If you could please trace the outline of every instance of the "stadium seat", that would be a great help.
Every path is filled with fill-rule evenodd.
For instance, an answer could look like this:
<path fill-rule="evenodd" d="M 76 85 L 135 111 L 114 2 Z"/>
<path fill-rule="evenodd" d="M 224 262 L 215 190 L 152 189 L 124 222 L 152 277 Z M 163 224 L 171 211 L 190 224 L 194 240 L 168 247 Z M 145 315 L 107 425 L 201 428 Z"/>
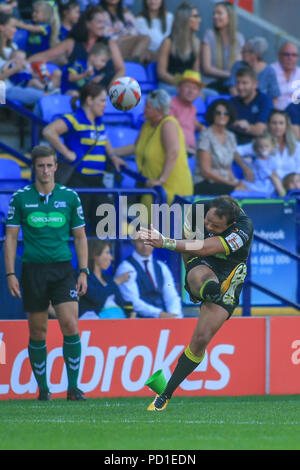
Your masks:
<path fill-rule="evenodd" d="M 207 96 L 205 101 L 206 107 L 207 109 L 212 103 L 212 102 L 216 100 L 217 99 L 222 99 L 229 100 L 231 99 L 231 95 L 223 95 L 219 94 L 221 95 L 211 96 Z"/>
<path fill-rule="evenodd" d="M 22 178 L 21 174 L 21 170 L 20 167 L 16 161 L 6 158 L 0 158 L 0 181 L 8 179 L 20 179 Z"/>
<path fill-rule="evenodd" d="M 19 47 L 17 48 L 25 51 L 27 50 L 27 44 L 29 32 L 25 30 L 19 29 L 18 29 L 15 34 L 13 40 L 13 42 Z"/>
<path fill-rule="evenodd" d="M 154 88 L 157 88 L 158 83 L 157 68 L 157 62 L 150 62 L 146 67 L 147 74 L 148 78 L 148 81 L 154 85 Z"/>
<path fill-rule="evenodd" d="M 42 118 L 47 122 L 51 122 L 56 119 L 61 115 L 73 112 L 71 105 L 71 95 L 62 95 L 56 94 L 58 95 L 49 95 L 43 96 L 40 100 L 40 109 Z"/>
<path fill-rule="evenodd" d="M 128 145 L 135 142 L 139 132 L 138 130 L 133 128 L 129 128 L 128 126 L 116 125 L 107 125 L 106 128 L 109 139 L 111 143 L 112 147 L 117 147 L 121 146 Z"/>
<path fill-rule="evenodd" d="M 121 111 L 116 109 L 107 97 L 107 105 L 105 109 L 103 117 L 103 121 L 106 125 L 115 124 L 119 124 L 129 126 L 137 129 L 141 126 L 144 107 L 145 98 L 143 93 L 141 99 L 138 105 L 134 108 L 128 111 Z"/>
<path fill-rule="evenodd" d="M 198 97 L 193 103 L 197 110 L 197 120 L 202 123 L 205 123 L 205 115 L 207 108 L 206 102 L 200 97 Z"/>
<path fill-rule="evenodd" d="M 142 93 L 146 93 L 156 88 L 155 84 L 151 81 L 149 80 L 146 68 L 141 64 L 136 62 L 132 62 L 127 61 L 125 64 L 126 76 L 128 76 L 137 80 L 140 85 L 142 92 Z"/>

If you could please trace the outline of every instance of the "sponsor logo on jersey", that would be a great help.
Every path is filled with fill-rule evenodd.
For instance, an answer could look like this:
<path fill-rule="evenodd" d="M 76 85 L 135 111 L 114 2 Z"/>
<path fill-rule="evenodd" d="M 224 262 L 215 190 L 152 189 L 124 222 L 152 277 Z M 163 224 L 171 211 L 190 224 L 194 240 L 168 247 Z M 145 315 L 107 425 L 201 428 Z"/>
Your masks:
<path fill-rule="evenodd" d="M 47 214 L 43 212 L 33 212 L 28 215 L 27 219 L 27 223 L 32 227 L 39 228 L 45 227 L 46 226 L 55 228 L 59 228 L 64 226 L 66 222 L 66 218 L 65 215 L 59 212 L 50 212 Z"/>
<path fill-rule="evenodd" d="M 236 251 L 237 250 L 243 246 L 243 241 L 241 237 L 236 233 L 232 233 L 226 237 L 225 238 L 225 239 L 231 248 L 232 251 Z"/>

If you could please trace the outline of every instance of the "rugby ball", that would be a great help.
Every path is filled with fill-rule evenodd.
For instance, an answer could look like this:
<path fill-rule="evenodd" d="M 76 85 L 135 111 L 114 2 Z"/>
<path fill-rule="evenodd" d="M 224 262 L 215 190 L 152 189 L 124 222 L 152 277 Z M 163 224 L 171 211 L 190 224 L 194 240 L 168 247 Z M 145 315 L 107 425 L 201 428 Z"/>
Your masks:
<path fill-rule="evenodd" d="M 113 106 L 117 109 L 123 111 L 127 111 L 134 108 L 139 102 L 141 97 L 141 89 L 139 83 L 134 79 L 130 77 L 122 77 L 115 80 L 112 84 L 108 92 L 110 100 Z"/>

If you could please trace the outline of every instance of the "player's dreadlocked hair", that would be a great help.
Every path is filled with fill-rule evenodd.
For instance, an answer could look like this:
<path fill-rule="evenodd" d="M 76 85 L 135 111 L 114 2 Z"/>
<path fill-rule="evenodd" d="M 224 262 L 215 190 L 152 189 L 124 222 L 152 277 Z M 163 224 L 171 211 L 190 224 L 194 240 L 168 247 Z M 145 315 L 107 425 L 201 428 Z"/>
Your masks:
<path fill-rule="evenodd" d="M 235 199 L 230 196 L 226 195 L 222 195 L 212 200 L 210 204 L 210 208 L 216 208 L 215 213 L 219 218 L 226 217 L 227 222 L 229 226 L 236 221 L 237 221 L 240 215 L 240 208 L 238 204 Z"/>

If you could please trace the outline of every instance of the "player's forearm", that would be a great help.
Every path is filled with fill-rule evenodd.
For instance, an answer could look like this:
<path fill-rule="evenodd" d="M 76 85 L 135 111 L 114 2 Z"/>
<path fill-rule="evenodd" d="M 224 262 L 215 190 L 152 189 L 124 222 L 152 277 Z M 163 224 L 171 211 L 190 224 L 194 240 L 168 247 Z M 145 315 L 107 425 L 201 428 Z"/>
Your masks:
<path fill-rule="evenodd" d="M 5 263 L 6 273 L 11 273 L 15 271 L 15 264 L 17 245 L 17 239 L 14 239 L 16 238 L 10 236 L 6 236 L 4 247 L 4 257 Z"/>
<path fill-rule="evenodd" d="M 79 269 L 86 268 L 87 268 L 88 264 L 88 251 L 87 240 L 85 236 L 80 236 L 82 237 L 75 237 L 74 240 L 74 244 L 77 257 L 78 261 L 78 265 Z"/>

